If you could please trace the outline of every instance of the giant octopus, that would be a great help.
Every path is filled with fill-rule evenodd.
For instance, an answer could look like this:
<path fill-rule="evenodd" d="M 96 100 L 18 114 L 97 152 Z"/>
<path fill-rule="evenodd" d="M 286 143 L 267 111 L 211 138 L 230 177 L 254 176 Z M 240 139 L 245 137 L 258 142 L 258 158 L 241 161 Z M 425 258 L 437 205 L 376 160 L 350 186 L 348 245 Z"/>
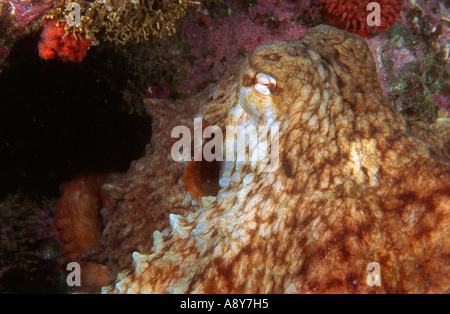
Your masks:
<path fill-rule="evenodd" d="M 257 48 L 218 82 L 190 99 L 173 101 L 153 99 L 145 100 L 147 111 L 153 117 L 152 136 L 144 157 L 132 163 L 128 172 L 103 185 L 103 190 L 114 200 L 100 210 L 103 229 L 98 241 L 81 259 L 108 266 L 109 283 L 101 292 L 122 293 L 449 293 L 450 133 L 449 119 L 439 119 L 430 125 L 405 119 L 384 101 L 372 56 L 364 40 L 357 35 L 331 27 L 322 25 L 311 29 L 299 40 L 266 44 Z M 179 138 L 170 136 L 175 126 L 186 125 L 194 135 L 194 118 L 202 118 L 202 127 L 217 126 L 225 133 L 227 126 L 278 126 L 279 150 L 279 167 L 273 171 L 263 171 L 269 160 L 250 161 L 175 161 L 171 155 L 172 148 Z M 372 263 L 379 263 L 378 284 L 369 284 Z M 252 154 L 256 146 L 249 144 L 248 155 Z"/>

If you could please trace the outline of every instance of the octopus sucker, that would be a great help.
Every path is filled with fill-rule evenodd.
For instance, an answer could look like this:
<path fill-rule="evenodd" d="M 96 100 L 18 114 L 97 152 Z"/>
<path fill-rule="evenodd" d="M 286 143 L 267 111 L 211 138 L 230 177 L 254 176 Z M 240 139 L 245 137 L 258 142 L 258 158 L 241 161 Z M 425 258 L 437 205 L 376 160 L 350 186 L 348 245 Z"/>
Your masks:
<path fill-rule="evenodd" d="M 90 260 L 107 266 L 109 281 L 102 291 L 110 293 L 440 293 L 449 291 L 450 217 L 450 120 L 442 118 L 430 125 L 407 120 L 384 102 L 372 55 L 362 37 L 331 27 L 322 25 L 311 29 L 301 38 L 295 41 L 271 43 L 259 47 L 224 75 L 221 80 L 189 99 L 175 101 L 152 99 L 145 100 L 147 111 L 153 118 L 152 138 L 144 157 L 133 163 L 127 173 L 108 182 L 113 200 L 101 209 L 103 230 L 97 243 L 85 254 Z M 279 138 L 279 164 L 275 171 L 264 171 L 271 160 L 225 160 L 216 162 L 170 159 L 171 148 L 178 139 L 170 137 L 174 127 L 184 125 L 194 134 L 194 118 L 202 118 L 202 127 L 216 126 L 226 134 L 227 127 L 276 127 L 277 131 L 267 139 Z M 380 285 L 368 285 L 370 263 L 378 264 Z M 246 148 L 246 156 L 255 156 L 260 143 L 253 143 Z M 239 147 L 232 139 L 229 147 Z"/>

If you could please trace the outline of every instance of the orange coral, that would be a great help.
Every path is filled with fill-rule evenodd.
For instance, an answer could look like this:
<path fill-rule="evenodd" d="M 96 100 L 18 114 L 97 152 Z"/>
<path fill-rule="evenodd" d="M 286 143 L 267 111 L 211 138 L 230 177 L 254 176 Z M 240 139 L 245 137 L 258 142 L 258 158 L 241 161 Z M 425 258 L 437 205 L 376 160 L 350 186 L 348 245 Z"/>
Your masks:
<path fill-rule="evenodd" d="M 329 19 L 331 24 L 335 26 L 340 27 L 346 30 L 354 32 L 362 36 L 367 36 L 372 33 L 373 33 L 374 29 L 386 29 L 392 26 L 401 12 L 403 0 L 381 0 L 377 1 L 365 0 L 319 0 L 318 3 L 325 4 L 324 9 L 325 14 Z M 371 12 L 367 10 L 367 5 L 371 2 L 375 2 L 380 4 L 381 11 L 380 22 L 381 26 L 370 27 L 367 22 L 367 16 Z"/>
<path fill-rule="evenodd" d="M 41 35 L 41 39 L 38 45 L 40 57 L 45 60 L 57 57 L 65 62 L 69 61 L 78 63 L 82 61 L 86 55 L 87 49 L 93 45 L 90 40 L 86 39 L 84 35 L 76 33 L 66 33 L 65 28 L 65 22 L 49 21 L 44 25 Z"/>

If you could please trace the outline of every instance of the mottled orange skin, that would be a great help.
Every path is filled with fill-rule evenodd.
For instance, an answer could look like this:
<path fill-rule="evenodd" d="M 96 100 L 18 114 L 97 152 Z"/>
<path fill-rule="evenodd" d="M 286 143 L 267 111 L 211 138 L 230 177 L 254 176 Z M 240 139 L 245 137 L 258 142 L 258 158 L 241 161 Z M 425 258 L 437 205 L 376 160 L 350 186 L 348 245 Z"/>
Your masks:
<path fill-rule="evenodd" d="M 272 43 L 260 47 L 218 83 L 185 102 L 146 100 L 147 109 L 154 119 L 153 136 L 144 157 L 132 163 L 128 174 L 103 187 L 115 200 L 102 210 L 105 228 L 99 242 L 87 255 L 108 266 L 111 285 L 103 292 L 209 293 L 449 293 L 450 129 L 449 119 L 440 119 L 433 125 L 407 121 L 384 102 L 371 53 L 362 37 L 327 26 L 318 26 L 297 41 Z M 216 198 L 203 198 L 202 206 L 192 203 L 183 180 L 183 172 L 188 163 L 170 159 L 171 146 L 178 140 L 170 137 L 172 127 L 179 125 L 193 126 L 193 120 L 201 114 L 204 126 L 217 125 L 224 129 L 226 125 L 264 124 L 272 118 L 280 123 L 280 168 L 274 172 L 262 172 L 248 162 L 237 169 L 234 161 L 226 166 L 239 178 L 220 190 Z M 252 87 L 256 73 L 264 73 L 276 79 L 276 88 L 271 95 L 261 95 Z M 378 262 L 381 269 L 381 286 L 366 285 L 367 264 Z M 241 105 L 252 110 L 244 111 Z"/>

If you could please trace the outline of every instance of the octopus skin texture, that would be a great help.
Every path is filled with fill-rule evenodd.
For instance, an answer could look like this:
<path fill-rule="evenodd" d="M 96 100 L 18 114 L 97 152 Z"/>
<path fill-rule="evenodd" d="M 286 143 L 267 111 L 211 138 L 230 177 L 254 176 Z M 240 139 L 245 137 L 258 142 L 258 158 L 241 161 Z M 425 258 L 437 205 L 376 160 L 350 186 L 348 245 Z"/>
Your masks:
<path fill-rule="evenodd" d="M 218 82 L 190 99 L 176 101 L 149 99 L 145 101 L 147 111 L 153 118 L 152 140 L 146 148 L 146 156 L 132 163 L 129 172 L 102 186 L 114 201 L 101 209 L 104 228 L 98 242 L 84 255 L 85 259 L 107 266 L 110 282 L 101 292 L 110 293 L 449 293 L 450 136 L 449 119 L 439 119 L 432 125 L 408 121 L 384 102 L 373 58 L 363 38 L 339 29 L 322 25 L 309 30 L 305 36 L 295 41 L 270 43 L 259 47 Z M 226 131 L 226 126 L 279 126 L 279 168 L 271 172 L 262 171 L 265 162 L 207 161 L 173 161 L 170 148 L 180 139 L 170 137 L 174 126 L 185 125 L 193 132 L 194 119 L 200 116 L 204 127 L 215 125 Z M 368 263 L 379 263 L 380 285 L 368 285 Z"/>
<path fill-rule="evenodd" d="M 60 250 L 65 256 L 66 262 L 77 262 L 83 270 L 81 274 L 82 289 L 77 290 L 81 292 L 96 292 L 109 281 L 106 272 L 106 266 L 99 264 L 80 260 L 81 255 L 97 243 L 103 229 L 102 218 L 99 212 L 99 208 L 107 205 L 113 200 L 102 191 L 101 187 L 115 177 L 115 175 L 101 174 L 83 174 L 77 176 L 70 182 L 64 182 L 60 188 L 61 196 L 58 201 L 58 209 L 55 213 L 55 219 L 54 226 L 58 233 L 58 239 L 60 243 Z"/>

